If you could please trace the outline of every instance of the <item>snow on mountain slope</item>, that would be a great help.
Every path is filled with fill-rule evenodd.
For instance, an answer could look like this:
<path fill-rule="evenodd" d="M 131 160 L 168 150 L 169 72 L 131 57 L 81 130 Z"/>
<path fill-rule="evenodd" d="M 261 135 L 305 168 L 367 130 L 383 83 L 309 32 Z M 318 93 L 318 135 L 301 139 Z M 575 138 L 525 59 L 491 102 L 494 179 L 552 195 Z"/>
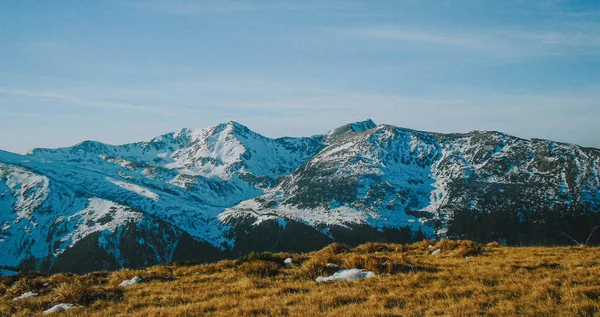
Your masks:
<path fill-rule="evenodd" d="M 372 126 L 369 122 L 362 124 L 354 124 L 361 129 L 354 129 L 352 125 L 339 128 L 330 133 L 328 146 L 283 181 L 275 188 L 264 195 L 227 210 L 219 217 L 224 221 L 231 217 L 258 216 L 258 221 L 283 216 L 287 218 L 312 224 L 367 224 L 377 227 L 410 227 L 417 231 L 421 226 L 421 219 L 405 212 L 425 208 L 428 204 L 429 193 L 434 189 L 430 177 L 430 162 L 436 158 L 439 149 L 436 144 L 416 142 L 418 136 L 432 142 L 425 134 L 407 130 L 396 130 L 388 126 Z"/>
<path fill-rule="evenodd" d="M 220 124 L 210 128 L 197 131 L 186 130 L 179 133 L 188 135 L 191 146 L 174 152 L 171 157 L 176 161 L 165 166 L 169 168 L 184 169 L 191 175 L 200 175 L 208 178 L 218 177 L 229 181 L 236 172 L 240 175 L 249 174 L 255 177 L 266 177 L 274 181 L 279 177 L 290 173 L 321 149 L 319 138 L 290 138 L 270 139 L 253 132 L 246 127 L 236 122 L 229 122 L 225 124 Z"/>
<path fill-rule="evenodd" d="M 129 208 L 110 201 L 97 198 L 90 198 L 86 209 L 78 212 L 73 215 L 66 218 L 60 218 L 55 221 L 55 224 L 64 221 L 74 224 L 74 230 L 69 232 L 68 234 L 61 238 L 60 242 L 68 242 L 72 246 L 90 234 L 96 232 L 101 232 L 107 230 L 113 233 L 120 226 L 127 222 L 138 222 L 144 217 L 142 213 L 133 211 Z M 58 250 L 59 253 L 65 250 Z"/>
<path fill-rule="evenodd" d="M 140 224 L 141 215 L 163 221 L 180 235 L 184 232 L 201 243 L 208 243 L 218 249 L 231 248 L 235 242 L 222 234 L 228 227 L 217 220 L 217 215 L 226 208 L 263 193 L 263 189 L 276 182 L 277 178 L 293 170 L 320 149 L 321 145 L 318 138 L 291 138 L 269 139 L 254 133 L 240 124 L 230 122 L 201 130 L 185 129 L 158 137 L 150 141 L 117 146 L 113 146 L 91 141 L 83 142 L 71 148 L 33 150 L 25 156 L 0 151 L 1 220 L 6 224 L 0 235 L 3 240 L 0 248 L 16 254 L 12 259 L 6 258 L 0 265 L 14 266 L 30 258 L 43 259 L 50 255 L 59 255 L 93 233 L 114 232 L 122 229 L 132 222 Z M 107 250 L 118 258 L 118 250 Z M 119 248 L 114 240 L 111 248 Z M 21 218 L 30 219 L 27 225 Z M 162 256 L 166 262 L 169 256 Z M 278 166 L 269 170 L 270 165 Z M 104 241 L 103 234 L 98 239 Z"/>
<path fill-rule="evenodd" d="M 210 205 L 229 206 L 237 202 L 257 196 L 264 188 L 271 187 L 279 177 L 290 173 L 321 149 L 320 137 L 306 138 L 289 138 L 269 139 L 251 131 L 243 125 L 233 122 L 230 122 L 199 130 L 185 129 L 160 136 L 148 142 L 142 142 L 117 146 L 112 146 L 90 141 L 83 142 L 71 148 L 55 149 L 35 149 L 28 154 L 49 163 L 60 162 L 99 172 L 113 178 L 133 179 L 140 186 L 146 185 L 148 192 L 154 187 L 158 187 L 181 194 L 192 195 L 197 200 Z"/>
<path fill-rule="evenodd" d="M 56 195 L 60 190 L 48 178 L 21 167 L 1 163 L 0 168 L 1 191 L 2 209 L 0 216 L 2 227 L 0 234 L 0 248 L 3 254 L 2 265 L 15 266 L 32 257 L 41 258 L 47 256 L 49 247 L 46 235 L 50 226 L 70 205 L 77 206 L 74 200 L 74 195 L 64 194 Z M 57 214 L 50 214 L 48 201 L 52 201 L 53 207 Z"/>
<path fill-rule="evenodd" d="M 496 132 L 474 132 L 463 134 L 437 134 L 383 125 L 368 120 L 339 127 L 321 136 L 273 139 L 262 136 L 233 121 L 198 130 L 186 129 L 159 136 L 149 141 L 115 146 L 88 140 L 70 148 L 33 150 L 25 156 L 0 151 L 0 233 L 0 267 L 84 271 L 87 265 L 99 269 L 146 265 L 178 259 L 208 260 L 260 249 L 268 250 L 268 244 L 305 250 L 339 239 L 352 243 L 366 239 L 403 241 L 425 236 L 471 237 L 477 240 L 503 239 L 514 244 L 531 243 L 541 236 L 539 243 L 563 243 L 564 232 L 574 237 L 573 231 L 588 232 L 600 211 L 600 150 L 544 140 L 526 140 Z M 86 265 L 72 266 L 73 258 L 89 259 Z"/>
<path fill-rule="evenodd" d="M 0 152 L 0 222 L 2 226 L 0 232 L 0 264 L 4 267 L 20 267 L 24 269 L 51 269 L 58 256 L 87 238 L 96 239 L 91 245 L 97 245 L 101 242 L 94 233 L 105 233 L 111 236 L 113 241 L 122 241 L 122 233 L 118 231 L 130 225 L 150 227 L 158 224 L 153 218 L 138 210 L 105 199 L 95 198 L 92 193 L 98 185 L 92 186 L 87 192 L 81 191 L 77 183 L 66 183 L 55 175 L 72 178 L 73 174 L 63 171 L 58 166 L 51 166 L 56 170 L 52 173 L 44 171 L 47 176 L 43 176 L 32 168 L 37 167 L 34 159 L 26 159 L 4 152 Z M 168 261 L 170 257 L 157 247 L 161 244 L 151 243 L 149 257 L 158 257 Z M 171 244 L 176 246 L 177 238 L 169 237 L 166 233 L 179 230 L 165 227 L 156 232 Z M 121 258 L 118 250 L 104 250 L 104 252 L 112 252 L 116 255 L 113 261 L 128 263 L 128 259 Z M 95 183 L 99 180 L 91 177 L 76 177 L 83 182 Z M 112 268 L 101 265 L 95 269 Z"/>
<path fill-rule="evenodd" d="M 155 193 L 140 186 L 126 182 L 113 179 L 107 176 L 106 180 L 120 187 L 138 194 L 142 196 L 153 200 L 156 201 L 159 199 L 159 196 Z"/>
<path fill-rule="evenodd" d="M 230 208 L 218 217 L 225 222 L 232 218 L 254 218 L 257 222 L 282 217 L 312 224 L 363 224 L 379 228 L 394 227 L 409 227 L 413 230 L 420 229 L 427 233 L 445 234 L 456 210 L 468 210 L 494 212 L 516 207 L 522 212 L 537 208 L 570 208 L 576 205 L 585 205 L 588 210 L 598 211 L 600 204 L 598 173 L 600 166 L 600 151 L 542 140 L 525 140 L 495 132 L 477 132 L 447 135 L 423 132 L 383 125 L 360 124 L 355 130 L 351 124 L 329 132 L 327 147 L 271 190 L 263 195 Z"/>
<path fill-rule="evenodd" d="M 47 198 L 49 192 L 48 188 L 49 182 L 46 177 L 34 174 L 25 170 L 16 168 L 11 168 L 7 166 L 0 165 L 0 178 L 6 178 L 5 186 L 7 187 L 2 194 L 2 198 L 10 198 L 9 193 L 13 193 L 14 202 L 12 207 L 17 216 L 17 221 L 24 219 L 32 220 L 32 214 L 34 210 L 40 207 L 42 202 Z"/>
<path fill-rule="evenodd" d="M 290 173 L 321 149 L 320 137 L 304 138 L 288 138 L 270 139 L 253 132 L 246 127 L 236 122 L 228 122 L 200 130 L 186 129 L 160 136 L 149 141 L 116 146 L 107 145 L 97 142 L 89 141 L 83 142 L 71 148 L 55 149 L 37 149 L 30 151 L 28 155 L 51 161 L 72 162 L 94 169 L 100 161 L 109 162 L 127 170 L 148 169 L 160 169 L 177 170 L 180 175 L 201 176 L 208 178 L 218 177 L 228 181 L 237 173 L 248 173 L 260 177 L 268 177 L 274 180 L 283 175 Z"/>

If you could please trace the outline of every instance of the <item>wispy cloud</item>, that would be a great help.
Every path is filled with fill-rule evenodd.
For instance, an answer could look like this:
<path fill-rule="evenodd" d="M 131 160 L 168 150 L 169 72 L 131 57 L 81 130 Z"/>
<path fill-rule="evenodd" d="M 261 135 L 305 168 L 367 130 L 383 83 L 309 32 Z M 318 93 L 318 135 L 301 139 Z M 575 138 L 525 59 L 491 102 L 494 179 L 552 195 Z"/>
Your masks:
<path fill-rule="evenodd" d="M 586 30 L 556 31 L 543 31 L 511 30 L 499 31 L 498 34 L 508 39 L 527 41 L 533 44 L 538 44 L 557 47 L 571 47 L 596 48 L 600 47 L 600 28 L 592 28 Z"/>
<path fill-rule="evenodd" d="M 422 43 L 445 46 L 452 46 L 463 47 L 471 49 L 480 49 L 485 46 L 484 39 L 473 35 L 457 34 L 437 32 L 431 32 L 406 28 L 386 26 L 370 26 L 372 27 L 350 28 L 342 30 L 343 33 L 360 37 L 405 42 L 413 42 Z"/>
<path fill-rule="evenodd" d="M 138 1 L 114 2 L 118 5 L 123 5 L 131 8 L 159 12 L 172 15 L 189 16 L 204 13 L 228 13 L 254 11 L 277 10 L 309 10 L 313 11 L 327 8 L 331 9 L 331 5 L 325 1 L 313 2 L 274 2 L 240 1 L 186 1 L 176 0 L 170 1 L 150 0 L 148 1 Z"/>
<path fill-rule="evenodd" d="M 509 58 L 524 57 L 570 55 L 600 55 L 600 28 L 594 27 L 589 29 L 555 30 L 535 30 L 508 28 L 472 30 L 428 30 L 394 26 L 367 26 L 367 27 L 335 29 L 335 33 L 342 36 L 366 39 L 379 40 L 392 44 L 401 44 L 403 49 L 424 50 L 443 47 L 447 50 L 473 54 L 486 55 L 492 57 Z"/>
<path fill-rule="evenodd" d="M 4 88 L 0 88 L 0 94 L 7 95 L 20 96 L 22 97 L 63 102 L 63 105 L 84 108 L 91 108 L 108 109 L 133 111 L 152 112 L 166 115 L 173 113 L 165 109 L 160 109 L 141 106 L 125 103 L 102 100 L 95 100 L 87 99 L 67 94 L 45 91 Z"/>
<path fill-rule="evenodd" d="M 0 116 L 11 117 L 15 117 L 34 118 L 40 118 L 43 116 L 34 114 L 28 113 L 23 113 L 7 111 L 1 111 L 0 109 Z"/>

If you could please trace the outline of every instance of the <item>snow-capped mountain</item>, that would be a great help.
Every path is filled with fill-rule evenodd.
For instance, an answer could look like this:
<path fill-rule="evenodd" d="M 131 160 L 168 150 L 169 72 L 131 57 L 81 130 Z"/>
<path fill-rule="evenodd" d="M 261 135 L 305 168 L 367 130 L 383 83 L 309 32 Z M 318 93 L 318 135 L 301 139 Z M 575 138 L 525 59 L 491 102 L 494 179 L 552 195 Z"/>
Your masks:
<path fill-rule="evenodd" d="M 593 227 L 600 224 L 600 150 L 544 140 L 526 140 L 496 132 L 473 132 L 465 134 L 436 134 L 376 124 L 368 120 L 342 126 L 323 135 L 301 138 L 266 138 L 238 123 L 230 122 L 199 130 L 185 129 L 157 137 L 149 141 L 116 146 L 87 141 L 69 148 L 32 150 L 24 156 L 0 151 L 0 267 L 57 271 L 84 271 L 142 266 L 176 260 L 210 261 L 251 251 L 271 250 L 307 251 L 334 241 L 356 243 L 371 240 L 406 242 L 426 236 L 446 236 L 486 240 L 499 240 L 514 244 L 543 243 L 571 244 L 571 239 L 584 241 Z"/>

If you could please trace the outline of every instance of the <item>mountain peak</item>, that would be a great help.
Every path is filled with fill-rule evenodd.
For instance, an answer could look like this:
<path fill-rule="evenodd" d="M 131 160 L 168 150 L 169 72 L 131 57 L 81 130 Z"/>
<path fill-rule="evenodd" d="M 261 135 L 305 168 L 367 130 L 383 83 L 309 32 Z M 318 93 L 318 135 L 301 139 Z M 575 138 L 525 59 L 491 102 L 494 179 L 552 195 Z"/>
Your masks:
<path fill-rule="evenodd" d="M 251 133 L 249 132 L 255 133 L 246 126 L 242 124 L 235 121 L 229 121 L 225 124 L 231 129 L 231 131 L 235 133 L 235 132 L 240 133 L 238 132 L 247 133 Z"/>
<path fill-rule="evenodd" d="M 327 139 L 330 141 L 336 139 L 341 136 L 347 133 L 357 133 L 369 130 L 378 127 L 371 119 L 367 119 L 367 120 L 350 123 L 339 127 L 335 129 L 330 131 L 327 135 Z"/>
<path fill-rule="evenodd" d="M 372 119 L 367 119 L 367 120 L 351 123 L 347 125 L 352 129 L 353 132 L 360 132 L 372 129 L 376 127 L 377 127 L 376 123 L 371 120 Z"/>
<path fill-rule="evenodd" d="M 231 126 L 236 128 L 249 129 L 246 126 L 238 122 L 234 121 L 229 121 L 225 123 L 227 124 L 225 125 Z"/>
<path fill-rule="evenodd" d="M 227 121 L 229 122 L 221 123 L 217 124 L 205 129 L 199 131 L 207 131 L 211 135 L 224 133 L 237 135 L 240 134 L 246 134 L 252 132 L 248 127 L 235 121 Z"/>

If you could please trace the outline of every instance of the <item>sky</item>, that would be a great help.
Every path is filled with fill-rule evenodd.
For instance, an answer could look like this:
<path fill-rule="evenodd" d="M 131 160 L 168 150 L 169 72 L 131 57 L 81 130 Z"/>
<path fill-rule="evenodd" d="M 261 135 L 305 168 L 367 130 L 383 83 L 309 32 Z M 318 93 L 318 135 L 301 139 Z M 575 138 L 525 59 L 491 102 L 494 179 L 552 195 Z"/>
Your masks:
<path fill-rule="evenodd" d="M 202 128 L 233 119 L 268 137 L 315 135 L 324 133 L 340 125 L 372 118 L 375 122 L 434 132 L 468 132 L 474 130 L 495 130 L 526 138 L 542 138 L 600 148 L 600 1 L 425 1 L 197 1 L 175 0 L 64 1 L 0 0 L 0 149 L 22 153 L 34 148 L 70 146 L 87 139 L 116 144 L 140 141 L 186 127 Z"/>

